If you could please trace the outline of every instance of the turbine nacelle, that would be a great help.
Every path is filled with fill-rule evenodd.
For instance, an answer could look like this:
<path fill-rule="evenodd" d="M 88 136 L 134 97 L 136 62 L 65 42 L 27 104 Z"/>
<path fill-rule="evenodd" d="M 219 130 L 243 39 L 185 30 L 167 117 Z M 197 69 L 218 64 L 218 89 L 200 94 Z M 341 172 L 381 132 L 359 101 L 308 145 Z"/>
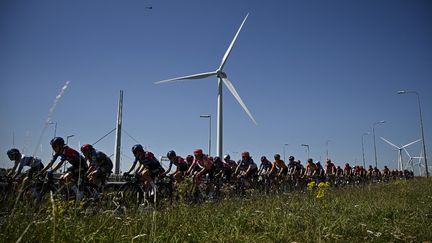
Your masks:
<path fill-rule="evenodd" d="M 227 76 L 225 72 L 221 71 L 217 71 L 217 74 L 216 74 L 218 78 L 225 79 L 227 78 Z"/>

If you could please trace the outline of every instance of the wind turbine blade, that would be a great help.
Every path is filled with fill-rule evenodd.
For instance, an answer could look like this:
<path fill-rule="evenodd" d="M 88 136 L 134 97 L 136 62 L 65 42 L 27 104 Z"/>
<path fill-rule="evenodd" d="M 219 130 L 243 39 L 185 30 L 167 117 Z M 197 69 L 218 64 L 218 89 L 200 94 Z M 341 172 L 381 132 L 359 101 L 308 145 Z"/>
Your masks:
<path fill-rule="evenodd" d="M 231 81 L 226 78 L 222 78 L 222 79 L 224 83 L 242 107 L 255 124 L 257 125 L 257 123 L 246 106 L 241 98 L 235 88 L 231 82 Z"/>
<path fill-rule="evenodd" d="M 411 157 L 411 156 L 408 152 L 406 148 L 403 148 L 403 149 L 409 158 L 411 159 L 414 157 Z"/>
<path fill-rule="evenodd" d="M 219 68 L 219 70 L 222 70 L 230 54 L 238 36 L 245 22 L 248 17 L 249 13 L 248 13 L 244 19 L 237 32 L 234 38 L 230 44 L 230 45 L 224 55 L 222 59 L 221 64 Z"/>
<path fill-rule="evenodd" d="M 405 148 L 420 141 L 422 140 L 420 139 L 417 140 L 412 142 L 401 147 L 404 148 Z"/>
<path fill-rule="evenodd" d="M 196 74 L 180 77 L 164 80 L 156 82 L 155 83 L 155 84 L 159 84 L 163 83 L 172 82 L 180 80 L 200 79 L 202 79 L 211 76 L 215 75 L 218 73 L 215 71 L 211 71 L 213 72 L 209 72 Z"/>
<path fill-rule="evenodd" d="M 390 145 L 396 148 L 396 149 L 400 149 L 400 148 L 389 141 L 382 137 L 380 137 L 381 139 Z"/>

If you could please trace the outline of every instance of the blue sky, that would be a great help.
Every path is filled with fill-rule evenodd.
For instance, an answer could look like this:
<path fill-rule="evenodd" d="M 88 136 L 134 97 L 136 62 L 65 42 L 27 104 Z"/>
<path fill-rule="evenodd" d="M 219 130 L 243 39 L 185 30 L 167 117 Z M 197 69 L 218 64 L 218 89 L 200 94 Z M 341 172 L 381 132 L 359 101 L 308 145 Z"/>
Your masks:
<path fill-rule="evenodd" d="M 237 153 L 248 149 L 256 160 L 262 155 L 271 156 L 282 151 L 286 143 L 286 153 L 305 161 L 307 155 L 301 143 L 310 144 L 311 158 L 325 160 L 327 139 L 330 157 L 338 164 L 362 162 L 361 135 L 371 130 L 374 122 L 386 119 L 385 124 L 376 127 L 379 166 L 388 165 L 396 168 L 396 151 L 379 139 L 381 135 L 399 146 L 421 138 L 416 97 L 412 95 L 396 95 L 397 90 L 406 89 L 420 91 L 422 105 L 426 142 L 429 158 L 432 150 L 432 96 L 432 3 L 428 1 L 239 1 L 166 0 L 152 1 L 19 1 L 5 0 L 0 2 L 0 137 L 0 167 L 12 167 L 5 154 L 15 140 L 15 145 L 31 155 L 38 146 L 37 155 L 48 161 L 51 153 L 49 142 L 55 127 L 50 125 L 43 136 L 41 145 L 37 145 L 49 109 L 66 80 L 72 81 L 54 112 L 52 120 L 58 123 L 57 134 L 61 136 L 76 135 L 70 139 L 71 147 L 78 149 L 80 144 L 94 142 L 114 128 L 119 90 L 124 90 L 123 130 L 159 156 L 174 148 L 182 157 L 198 148 L 208 149 L 208 120 L 198 117 L 203 114 L 212 114 L 212 152 L 216 151 L 216 108 L 217 78 L 160 85 L 154 85 L 155 81 L 202 72 L 215 70 L 245 15 L 251 13 L 224 69 L 259 124 L 254 124 L 225 87 L 224 90 L 224 152 L 238 158 Z M 122 171 L 130 167 L 132 159 L 130 148 L 136 142 L 124 133 L 123 141 Z M 95 146 L 110 155 L 114 149 L 114 135 L 111 134 Z M 372 136 L 365 136 L 365 154 L 368 165 L 374 161 Z M 422 146 L 418 143 L 408 148 L 412 155 L 419 155 Z"/>

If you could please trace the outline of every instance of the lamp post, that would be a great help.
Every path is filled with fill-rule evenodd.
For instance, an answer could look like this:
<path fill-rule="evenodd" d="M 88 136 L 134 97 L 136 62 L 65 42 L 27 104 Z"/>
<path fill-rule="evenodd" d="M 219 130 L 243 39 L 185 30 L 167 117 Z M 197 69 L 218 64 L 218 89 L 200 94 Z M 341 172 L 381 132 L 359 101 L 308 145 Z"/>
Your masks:
<path fill-rule="evenodd" d="M 283 150 L 284 160 L 286 163 L 286 151 L 285 153 L 286 146 L 290 145 L 288 144 L 284 144 Z"/>
<path fill-rule="evenodd" d="M 417 98 L 419 110 L 419 114 L 420 124 L 422 139 L 423 150 L 425 166 L 426 173 L 426 177 L 429 177 L 429 174 L 427 162 L 427 156 L 425 142 L 423 125 L 422 112 L 421 110 L 420 97 L 419 93 L 416 91 L 407 91 L 404 90 L 396 92 L 399 94 L 403 94 L 412 93 L 417 95 Z"/>
<path fill-rule="evenodd" d="M 329 154 L 328 149 L 328 145 L 331 140 L 326 140 L 326 144 L 325 142 L 326 148 L 326 160 L 329 160 Z"/>
<path fill-rule="evenodd" d="M 307 148 L 308 158 L 307 159 L 311 158 L 310 157 L 310 146 L 307 144 L 301 144 L 301 146 L 303 146 Z"/>
<path fill-rule="evenodd" d="M 376 125 L 385 123 L 385 121 L 383 120 L 381 121 L 380 121 L 373 123 L 373 133 L 374 145 L 374 149 L 375 163 L 375 167 L 379 167 L 377 165 L 377 155 L 376 146 L 375 131 L 375 127 Z"/>
<path fill-rule="evenodd" d="M 208 150 L 208 154 L 210 157 L 211 153 L 211 115 L 200 115 L 201 118 L 208 118 L 209 120 L 209 137 Z"/>
<path fill-rule="evenodd" d="M 51 121 L 47 124 L 52 125 L 54 124 L 55 125 L 54 130 L 54 137 L 56 137 L 57 123 L 58 122 L 53 122 Z"/>
<path fill-rule="evenodd" d="M 74 135 L 68 135 L 66 138 L 66 146 L 68 143 L 69 138 L 76 136 Z"/>
<path fill-rule="evenodd" d="M 363 165 L 366 170 L 365 160 L 364 145 L 364 137 L 365 135 L 369 135 L 371 133 L 367 132 L 365 133 L 363 133 L 362 136 L 362 149 Z"/>

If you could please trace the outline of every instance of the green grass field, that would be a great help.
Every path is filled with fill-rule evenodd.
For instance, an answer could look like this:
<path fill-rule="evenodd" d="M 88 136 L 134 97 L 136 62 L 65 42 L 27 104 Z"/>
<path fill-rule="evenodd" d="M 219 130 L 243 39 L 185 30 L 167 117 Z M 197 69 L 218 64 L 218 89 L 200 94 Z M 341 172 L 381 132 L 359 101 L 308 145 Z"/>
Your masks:
<path fill-rule="evenodd" d="M 12 213 L 1 216 L 0 227 L 0 238 L 2 242 L 14 242 L 18 240 L 25 242 L 73 242 L 77 241 L 94 242 L 106 241 L 111 242 L 260 242 L 404 242 L 432 241 L 432 180 L 423 178 L 407 181 L 397 181 L 390 184 L 382 184 L 355 188 L 311 190 L 283 195 L 262 196 L 245 199 L 232 198 L 219 203 L 208 203 L 192 206 L 181 205 L 160 211 L 142 210 L 117 211 L 103 209 L 93 212 L 82 210 L 72 203 L 56 203 L 54 212 L 52 203 L 48 203 L 36 214 L 24 209 L 17 209 Z"/>

